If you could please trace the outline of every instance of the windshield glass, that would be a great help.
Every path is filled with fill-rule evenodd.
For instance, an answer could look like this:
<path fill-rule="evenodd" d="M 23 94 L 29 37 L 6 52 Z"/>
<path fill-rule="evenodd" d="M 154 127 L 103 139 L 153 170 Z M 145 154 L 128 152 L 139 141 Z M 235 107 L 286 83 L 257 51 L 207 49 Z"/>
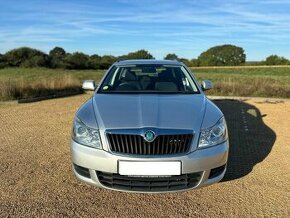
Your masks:
<path fill-rule="evenodd" d="M 135 65 L 117 66 L 113 67 L 107 75 L 101 86 L 99 90 L 100 93 L 185 93 L 183 94 L 199 93 L 198 89 L 189 73 L 183 66 L 167 65 L 150 65 Z"/>

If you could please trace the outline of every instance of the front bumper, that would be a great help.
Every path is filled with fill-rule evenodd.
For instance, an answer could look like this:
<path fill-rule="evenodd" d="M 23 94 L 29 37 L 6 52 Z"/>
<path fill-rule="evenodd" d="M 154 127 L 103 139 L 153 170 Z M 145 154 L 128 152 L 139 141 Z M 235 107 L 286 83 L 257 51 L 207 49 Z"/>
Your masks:
<path fill-rule="evenodd" d="M 182 174 L 190 174 L 200 172 L 201 176 L 199 180 L 194 187 L 181 189 L 186 190 L 203 187 L 220 181 L 224 176 L 227 167 L 220 168 L 223 169 L 218 173 L 214 174 L 213 170 L 226 165 L 228 157 L 229 146 L 227 141 L 219 145 L 204 149 L 199 150 L 180 156 L 181 155 L 175 156 L 156 156 L 148 158 L 149 157 L 126 156 L 114 154 L 106 151 L 92 148 L 81 145 L 72 140 L 71 143 L 71 151 L 73 164 L 87 170 L 88 175 L 78 172 L 74 166 L 73 170 L 77 178 L 86 183 L 99 187 L 122 191 L 122 189 L 116 188 L 111 188 L 102 184 L 98 178 L 97 172 L 112 173 L 110 174 L 118 175 L 118 160 L 133 161 L 181 161 L 182 168 L 181 169 Z M 139 191 L 143 193 L 148 191 Z M 164 192 L 162 191 L 153 191 L 156 192 Z"/>

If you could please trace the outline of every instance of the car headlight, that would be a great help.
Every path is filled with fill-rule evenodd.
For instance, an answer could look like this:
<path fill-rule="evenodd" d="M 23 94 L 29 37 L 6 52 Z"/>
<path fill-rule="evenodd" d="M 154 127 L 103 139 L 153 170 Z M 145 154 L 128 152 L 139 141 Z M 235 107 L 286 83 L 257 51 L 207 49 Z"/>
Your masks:
<path fill-rule="evenodd" d="M 72 139 L 77 142 L 83 145 L 95 148 L 100 149 L 102 148 L 99 131 L 96 129 L 92 129 L 86 126 L 76 117 L 74 120 L 72 135 Z"/>
<path fill-rule="evenodd" d="M 227 132 L 227 128 L 225 120 L 223 116 L 215 125 L 210 128 L 202 130 L 201 131 L 200 135 L 198 148 L 203 148 L 213 146 L 221 143 L 227 140 L 228 137 Z"/>

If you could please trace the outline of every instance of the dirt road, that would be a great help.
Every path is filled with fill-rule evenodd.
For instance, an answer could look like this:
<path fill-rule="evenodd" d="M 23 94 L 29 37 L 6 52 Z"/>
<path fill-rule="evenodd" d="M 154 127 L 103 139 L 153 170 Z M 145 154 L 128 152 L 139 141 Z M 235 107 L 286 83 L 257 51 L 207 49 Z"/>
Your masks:
<path fill-rule="evenodd" d="M 74 114 L 77 109 L 89 96 L 83 95 L 79 96 L 20 105 L 14 104 L 0 104 L 0 217 L 61 217 L 65 216 L 82 217 L 136 217 L 181 217 L 186 216 L 209 217 L 258 217 L 265 216 L 290 217 L 290 136 L 289 132 L 290 116 L 290 102 L 264 103 L 248 100 L 243 102 L 226 100 L 216 101 L 217 105 L 225 112 L 229 128 L 231 147 L 228 171 L 224 180 L 218 184 L 200 189 L 187 192 L 168 194 L 133 194 L 110 191 L 88 186 L 76 180 L 71 169 L 69 145 L 71 126 Z"/>

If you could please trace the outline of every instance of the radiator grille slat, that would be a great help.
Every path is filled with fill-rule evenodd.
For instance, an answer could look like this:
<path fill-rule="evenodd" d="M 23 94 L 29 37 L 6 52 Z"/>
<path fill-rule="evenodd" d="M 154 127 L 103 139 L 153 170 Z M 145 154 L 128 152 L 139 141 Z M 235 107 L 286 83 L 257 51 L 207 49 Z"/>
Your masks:
<path fill-rule="evenodd" d="M 107 137 L 109 144 L 110 150 L 113 152 L 128 154 L 147 155 L 165 155 L 172 154 L 185 153 L 189 151 L 193 137 L 193 134 L 187 134 L 165 135 L 158 135 L 153 142 L 147 142 L 141 135 L 137 135 L 117 134 L 107 133 Z"/>
<path fill-rule="evenodd" d="M 123 149 L 121 149 L 123 153 L 125 150 L 123 140 L 123 135 L 119 135 L 121 147 Z"/>
<path fill-rule="evenodd" d="M 128 138 L 126 136 L 124 137 L 125 141 L 126 150 L 128 151 L 129 150 L 129 146 L 130 146 L 128 143 Z"/>
<path fill-rule="evenodd" d="M 168 144 L 169 140 L 168 141 L 169 136 L 167 134 L 165 137 L 165 144 L 164 142 L 165 146 L 165 153 L 168 154 L 169 148 Z"/>
<path fill-rule="evenodd" d="M 129 152 L 132 153 L 133 153 L 133 146 L 132 145 L 134 144 L 133 140 L 135 140 L 131 137 L 128 138 L 129 137 L 127 137 L 130 141 L 129 146 Z"/>
<path fill-rule="evenodd" d="M 138 137 L 138 145 L 140 146 L 136 146 L 139 148 L 138 151 L 141 155 L 143 151 L 141 144 L 142 144 L 142 138 L 140 137 Z"/>

